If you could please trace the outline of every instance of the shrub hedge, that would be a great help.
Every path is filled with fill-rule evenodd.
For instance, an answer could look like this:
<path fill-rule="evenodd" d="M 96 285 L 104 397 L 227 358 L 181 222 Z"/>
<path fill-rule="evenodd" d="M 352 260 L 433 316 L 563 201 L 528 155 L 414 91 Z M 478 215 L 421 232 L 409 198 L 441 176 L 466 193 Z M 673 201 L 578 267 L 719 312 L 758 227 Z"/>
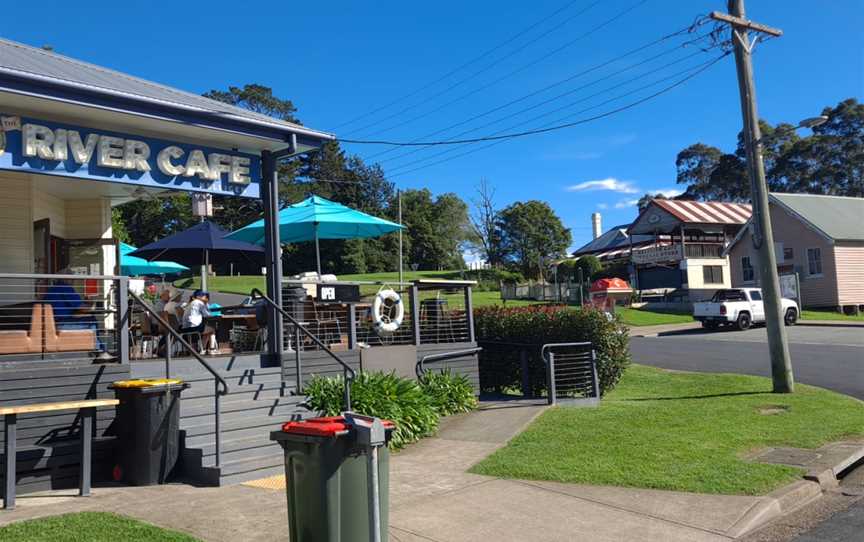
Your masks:
<path fill-rule="evenodd" d="M 399 377 L 392 373 L 370 372 L 360 372 L 352 385 L 352 411 L 393 421 L 396 426 L 390 445 L 394 450 L 434 433 L 437 429 L 439 417 L 459 412 L 469 411 L 476 406 L 473 388 L 465 376 L 429 371 L 420 382 Z M 343 408 L 344 378 L 340 377 L 329 377 L 315 376 L 307 383 L 305 391 L 311 408 L 327 416 L 339 415 Z"/>
<path fill-rule="evenodd" d="M 611 391 L 620 379 L 630 362 L 629 339 L 626 327 L 617 317 L 610 321 L 604 313 L 590 308 L 581 309 L 562 306 L 537 305 L 516 308 L 486 307 L 475 309 L 475 328 L 478 342 L 485 348 L 480 357 L 480 378 L 482 390 L 500 392 L 510 388 L 520 388 L 522 380 L 520 349 L 511 345 L 529 345 L 524 348 L 529 358 L 529 379 L 532 393 L 538 395 L 545 387 L 545 367 L 540 357 L 540 349 L 543 344 L 562 342 L 591 342 L 597 354 L 597 366 L 601 395 Z"/>

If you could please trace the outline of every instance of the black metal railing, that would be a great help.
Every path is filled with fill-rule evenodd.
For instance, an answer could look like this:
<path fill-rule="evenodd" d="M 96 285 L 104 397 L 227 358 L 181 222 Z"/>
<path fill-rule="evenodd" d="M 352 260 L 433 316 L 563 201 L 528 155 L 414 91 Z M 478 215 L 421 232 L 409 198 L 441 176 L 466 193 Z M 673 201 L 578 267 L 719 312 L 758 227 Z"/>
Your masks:
<path fill-rule="evenodd" d="M 197 351 L 195 347 L 187 341 L 181 333 L 173 328 L 157 311 L 136 293 L 129 291 L 130 297 L 152 318 L 157 322 L 165 334 L 165 378 L 170 378 L 171 371 L 172 345 L 172 340 L 175 340 L 188 351 L 191 356 L 199 362 L 214 378 L 214 407 L 215 465 L 218 469 L 221 464 L 221 410 L 220 397 L 228 394 L 229 388 L 225 380 Z"/>
<path fill-rule="evenodd" d="M 344 391 L 344 404 L 346 412 L 351 410 L 351 385 L 356 376 L 356 371 L 333 351 L 330 346 L 320 339 L 301 322 L 297 320 L 294 316 L 276 303 L 257 288 L 250 291 L 250 297 L 254 300 L 262 300 L 275 310 L 289 323 L 293 330 L 294 343 L 298 345 L 302 342 L 301 337 L 304 336 L 310 340 L 321 350 L 325 352 L 342 367 L 345 382 Z M 298 393 L 302 393 L 302 367 L 301 354 L 302 348 L 294 348 L 296 366 L 297 388 Z"/>
<path fill-rule="evenodd" d="M 421 357 L 415 366 L 415 373 L 418 379 L 420 379 L 425 375 L 426 371 L 425 364 L 429 363 L 433 363 L 475 355 L 479 353 L 483 350 L 480 346 L 475 348 L 465 349 L 456 351 L 432 354 Z"/>
<path fill-rule="evenodd" d="M 598 401 L 600 397 L 599 383 L 596 366 L 596 354 L 590 342 L 575 342 L 571 343 L 549 343 L 542 346 L 540 353 L 546 364 L 547 374 L 547 400 L 550 405 L 566 402 L 570 403 L 585 400 L 592 402 Z"/>

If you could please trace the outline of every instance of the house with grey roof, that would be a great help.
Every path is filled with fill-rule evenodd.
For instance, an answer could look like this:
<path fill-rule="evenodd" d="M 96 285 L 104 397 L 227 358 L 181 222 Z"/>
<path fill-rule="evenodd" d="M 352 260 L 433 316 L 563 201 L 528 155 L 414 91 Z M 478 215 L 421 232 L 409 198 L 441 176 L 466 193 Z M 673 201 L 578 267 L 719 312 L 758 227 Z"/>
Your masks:
<path fill-rule="evenodd" d="M 798 273 L 802 305 L 806 307 L 841 308 L 848 311 L 856 311 L 864 307 L 864 217 L 864 198 L 806 194 L 773 193 L 769 197 L 769 202 L 778 274 Z M 738 287 L 759 286 L 757 253 L 746 234 L 749 228 L 743 228 L 727 249 L 732 269 L 732 285 Z"/>

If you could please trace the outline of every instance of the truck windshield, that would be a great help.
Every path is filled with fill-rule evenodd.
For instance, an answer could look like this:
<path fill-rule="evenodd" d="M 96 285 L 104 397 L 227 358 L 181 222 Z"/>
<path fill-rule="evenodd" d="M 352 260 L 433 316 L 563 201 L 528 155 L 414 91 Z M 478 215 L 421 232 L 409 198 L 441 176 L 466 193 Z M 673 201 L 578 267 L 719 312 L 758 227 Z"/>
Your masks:
<path fill-rule="evenodd" d="M 747 301 L 745 294 L 742 290 L 718 290 L 712 298 L 712 302 L 735 301 Z"/>

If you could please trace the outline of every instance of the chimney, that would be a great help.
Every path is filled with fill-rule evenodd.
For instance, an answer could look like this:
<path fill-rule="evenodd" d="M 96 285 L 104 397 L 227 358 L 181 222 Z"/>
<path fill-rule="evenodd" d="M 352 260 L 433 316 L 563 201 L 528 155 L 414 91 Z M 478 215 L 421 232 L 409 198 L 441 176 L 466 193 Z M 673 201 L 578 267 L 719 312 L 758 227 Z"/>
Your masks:
<path fill-rule="evenodd" d="M 593 239 L 597 239 L 602 235 L 602 231 L 601 216 L 599 212 L 595 212 L 591 215 L 593 235 Z"/>

